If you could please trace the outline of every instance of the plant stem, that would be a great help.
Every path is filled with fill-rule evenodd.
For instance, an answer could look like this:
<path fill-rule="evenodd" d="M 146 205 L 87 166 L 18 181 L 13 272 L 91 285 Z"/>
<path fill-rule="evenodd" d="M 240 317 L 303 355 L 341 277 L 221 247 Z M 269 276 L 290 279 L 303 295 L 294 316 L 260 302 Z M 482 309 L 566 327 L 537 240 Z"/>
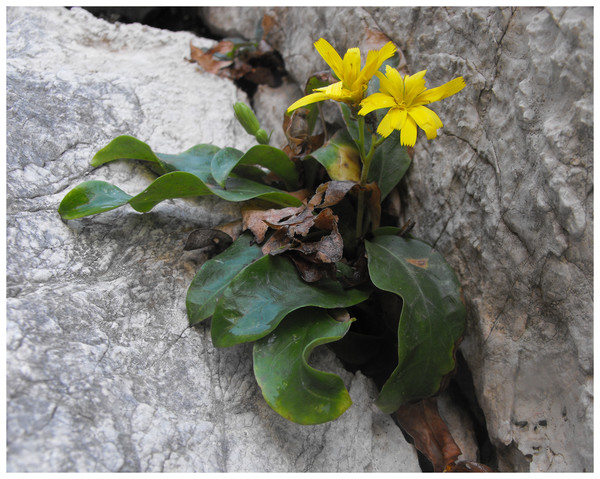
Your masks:
<path fill-rule="evenodd" d="M 363 187 L 367 184 L 369 170 L 371 162 L 375 149 L 380 145 L 383 140 L 383 138 L 376 140 L 376 135 L 372 134 L 369 152 L 365 154 L 364 131 L 364 117 L 359 116 L 358 120 L 359 134 L 359 149 L 362 165 L 360 181 L 360 186 Z M 358 196 L 356 230 L 356 235 L 357 239 L 361 238 L 363 234 L 363 226 L 365 207 L 365 192 L 362 188 Z"/>

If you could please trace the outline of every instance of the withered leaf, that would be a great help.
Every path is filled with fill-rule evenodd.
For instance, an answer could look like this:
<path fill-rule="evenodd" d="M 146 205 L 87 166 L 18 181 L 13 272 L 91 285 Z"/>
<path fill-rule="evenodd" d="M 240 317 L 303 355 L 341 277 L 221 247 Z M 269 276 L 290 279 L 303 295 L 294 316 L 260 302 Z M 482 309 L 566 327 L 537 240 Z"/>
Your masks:
<path fill-rule="evenodd" d="M 291 152 L 294 157 L 304 156 L 316 150 L 322 146 L 325 138 L 325 134 L 321 133 L 317 135 L 310 135 L 310 130 L 308 120 L 309 110 L 305 108 L 299 108 L 293 112 L 291 116 L 284 114 L 283 127 L 288 143 L 287 147 Z"/>
<path fill-rule="evenodd" d="M 329 181 L 318 186 L 314 195 L 309 202 L 309 205 L 319 208 L 326 208 L 338 204 L 345 197 L 347 193 L 354 189 L 356 191 L 361 187 L 358 183 L 351 181 Z"/>
<path fill-rule="evenodd" d="M 351 317 L 349 312 L 344 308 L 336 308 L 334 309 L 329 309 L 328 312 L 331 317 L 335 320 L 339 322 L 346 322 L 350 321 Z"/>
<path fill-rule="evenodd" d="M 460 461 L 454 465 L 447 468 L 445 472 L 494 472 L 491 468 L 486 465 L 479 463 L 471 461 Z"/>
<path fill-rule="evenodd" d="M 402 428 L 413 438 L 415 447 L 425 455 L 432 464 L 435 472 L 443 472 L 449 466 L 453 465 L 462 452 L 454 440 L 446 424 L 440 416 L 438 411 L 436 398 L 427 398 L 420 401 L 403 405 L 394 414 Z"/>
<path fill-rule="evenodd" d="M 297 270 L 301 277 L 305 282 L 312 283 L 318 281 L 323 278 L 327 277 L 331 279 L 335 279 L 335 265 L 331 263 L 321 264 L 314 263 L 306 260 L 305 257 L 298 253 L 291 251 L 288 255 L 295 265 Z"/>
<path fill-rule="evenodd" d="M 242 207 L 242 229 L 251 231 L 254 235 L 257 243 L 262 243 L 270 224 L 275 224 L 282 220 L 295 216 L 305 211 L 305 206 L 295 207 L 290 207 L 278 209 L 268 209 L 268 210 L 257 208 L 251 205 Z"/>
<path fill-rule="evenodd" d="M 367 184 L 365 188 L 369 195 L 368 200 L 369 211 L 371 215 L 371 219 L 372 229 L 378 228 L 381 222 L 381 192 L 378 186 L 375 182 Z"/>
<path fill-rule="evenodd" d="M 209 247 L 217 253 L 224 251 L 234 240 L 226 233 L 217 229 L 199 229 L 192 231 L 188 237 L 183 250 L 187 251 Z"/>
<path fill-rule="evenodd" d="M 233 61 L 224 61 L 212 56 L 216 53 L 227 54 L 233 49 L 233 43 L 225 40 L 218 43 L 213 47 L 205 51 L 201 48 L 194 46 L 190 41 L 190 53 L 191 61 L 198 63 L 207 73 L 218 74 L 222 69 L 232 65 Z"/>

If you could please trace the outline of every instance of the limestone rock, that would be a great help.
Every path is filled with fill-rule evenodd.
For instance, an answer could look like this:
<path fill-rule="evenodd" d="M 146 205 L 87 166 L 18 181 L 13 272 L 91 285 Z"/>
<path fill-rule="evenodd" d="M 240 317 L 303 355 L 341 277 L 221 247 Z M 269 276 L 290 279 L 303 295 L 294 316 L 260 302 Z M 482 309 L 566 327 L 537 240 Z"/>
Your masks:
<path fill-rule="evenodd" d="M 203 10 L 204 19 L 219 30 L 250 36 L 263 15 L 268 15 L 268 42 L 281 53 L 291 76 L 302 86 L 312 71 L 327 67 L 311 44 L 320 37 L 325 37 L 342 53 L 370 30 L 380 30 L 401 48 L 413 73 L 427 68 L 428 86 L 437 86 L 461 74 L 468 85 L 461 93 L 432 106 L 445 123 L 437 139 L 429 143 L 421 132 L 415 151 L 414 162 L 402 187 L 405 195 L 404 218 L 416 220 L 415 235 L 432 243 L 456 269 L 463 285 L 469 312 L 468 326 L 461 349 L 471 369 L 478 399 L 486 418 L 490 438 L 498 450 L 500 470 L 563 471 L 591 471 L 593 466 L 592 376 L 593 272 L 592 224 L 593 212 L 593 12 L 591 8 L 262 8 L 225 9 L 216 7 Z"/>
<path fill-rule="evenodd" d="M 233 102 L 248 99 L 229 81 L 202 72 L 186 60 L 190 41 L 201 47 L 212 43 L 187 33 L 172 33 L 138 25 L 111 25 L 80 9 L 46 8 L 8 8 L 7 13 L 7 454 L 8 471 L 151 472 L 286 471 L 419 471 L 416 454 L 390 418 L 373 407 L 374 387 L 363 375 L 346 373 L 326 350 L 315 363 L 344 377 L 355 405 L 337 422 L 311 427 L 295 425 L 280 417 L 266 405 L 252 375 L 251 348 L 244 346 L 221 350 L 212 347 L 207 323 L 192 329 L 187 326 L 184 294 L 196 270 L 206 258 L 201 252 L 182 251 L 188 233 L 195 228 L 213 226 L 237 217 L 238 209 L 211 198 L 165 201 L 143 215 L 126 206 L 100 215 L 62 223 L 56 209 L 67 191 L 84 180 L 103 179 L 118 185 L 130 194 L 140 192 L 153 178 L 143 165 L 119 161 L 94 170 L 88 164 L 94 153 L 116 136 L 127 133 L 147 142 L 158 152 L 177 153 L 201 142 L 246 149 L 254 143 L 233 118 Z"/>

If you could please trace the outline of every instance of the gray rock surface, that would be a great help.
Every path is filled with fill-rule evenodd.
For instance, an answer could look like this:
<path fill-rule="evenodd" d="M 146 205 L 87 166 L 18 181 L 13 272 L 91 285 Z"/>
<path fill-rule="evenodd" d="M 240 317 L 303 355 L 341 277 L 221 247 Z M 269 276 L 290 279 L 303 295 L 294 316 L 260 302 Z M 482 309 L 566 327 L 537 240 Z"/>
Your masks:
<path fill-rule="evenodd" d="M 563 471 L 591 471 L 593 467 L 593 334 L 593 169 L 593 12 L 591 8 L 263 8 L 225 9 L 216 7 L 203 10 L 204 19 L 218 31 L 250 36 L 265 13 L 270 17 L 269 43 L 282 54 L 289 72 L 301 86 L 312 72 L 327 67 L 311 44 L 323 35 L 341 52 L 357 44 L 368 29 L 382 31 L 401 48 L 413 73 L 426 68 L 428 85 L 434 87 L 462 74 L 468 88 L 433 107 L 445 124 L 437 140 L 428 142 L 422 132 L 415 149 L 414 163 L 403 186 L 406 198 L 404 216 L 416 221 L 415 235 L 433 243 L 456 269 L 462 282 L 469 311 L 468 327 L 461 349 L 473 374 L 477 396 L 486 418 L 490 438 L 498 450 L 500 470 Z"/>
<path fill-rule="evenodd" d="M 213 226 L 237 217 L 237 208 L 209 198 L 163 202 L 145 215 L 126 207 L 85 219 L 62 222 L 56 209 L 67 191 L 84 180 L 104 178 L 134 195 L 153 179 L 144 166 L 118 161 L 95 170 L 88 165 L 93 154 L 116 136 L 127 133 L 149 143 L 157 151 L 174 154 L 200 142 L 247 149 L 253 140 L 235 123 L 231 104 L 246 97 L 229 81 L 206 74 L 187 61 L 190 40 L 200 47 L 211 43 L 187 33 L 173 33 L 136 25 L 111 25 L 75 8 L 8 8 L 7 13 L 7 467 L 9 471 L 149 472 L 274 471 L 419 471 L 416 454 L 391 419 L 374 408 L 375 387 L 363 375 L 346 373 L 327 350 L 319 352 L 315 364 L 343 376 L 355 405 L 335 423 L 309 427 L 291 424 L 272 411 L 264 401 L 252 373 L 251 349 L 247 346 L 218 350 L 212 346 L 207 323 L 191 330 L 187 325 L 184 294 L 197 268 L 206 258 L 202 253 L 182 251 L 187 234 L 195 228 Z"/>

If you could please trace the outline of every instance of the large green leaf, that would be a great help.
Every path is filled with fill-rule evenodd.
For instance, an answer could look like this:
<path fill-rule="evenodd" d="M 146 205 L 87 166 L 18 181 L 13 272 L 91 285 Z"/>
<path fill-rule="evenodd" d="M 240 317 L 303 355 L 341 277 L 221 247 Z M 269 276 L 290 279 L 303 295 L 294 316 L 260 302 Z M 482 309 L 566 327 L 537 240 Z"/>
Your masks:
<path fill-rule="evenodd" d="M 111 210 L 128 203 L 132 196 L 127 194 L 117 187 L 104 181 L 93 180 L 84 182 L 74 188 L 64 197 L 59 206 L 58 211 L 62 218 L 66 220 L 79 218 Z"/>
<path fill-rule="evenodd" d="M 225 148 L 216 153 L 212 159 L 211 166 L 212 176 L 221 186 L 225 186 L 225 182 L 234 168 L 238 165 L 260 165 L 268 169 L 282 179 L 285 185 L 288 190 L 297 190 L 299 187 L 299 181 L 298 172 L 294 163 L 282 150 L 268 145 L 255 145 L 245 153 L 233 148 Z"/>
<path fill-rule="evenodd" d="M 131 136 L 123 135 L 114 139 L 106 146 L 97 152 L 91 161 L 91 165 L 96 167 L 115 160 L 122 159 L 132 159 L 149 161 L 156 164 L 161 173 L 165 173 L 169 170 L 147 144 Z"/>
<path fill-rule="evenodd" d="M 310 156 L 317 160 L 326 170 L 331 179 L 343 181 L 347 180 L 357 182 L 360 180 L 361 168 L 360 154 L 354 141 L 346 129 L 342 129 L 337 132 L 327 143 L 316 151 L 312 152 Z"/>
<path fill-rule="evenodd" d="M 375 151 L 369 170 L 368 181 L 375 181 L 378 185 L 381 191 L 381 200 L 383 201 L 386 197 L 399 182 L 405 174 L 411 163 L 411 159 L 406 148 L 400 144 L 399 131 L 395 130 Z"/>
<path fill-rule="evenodd" d="M 196 324 L 211 316 L 214 312 L 218 299 L 234 277 L 244 268 L 253 261 L 262 256 L 261 248 L 252 241 L 253 237 L 250 233 L 243 234 L 224 251 L 218 255 L 204 263 L 193 279 L 187 293 L 186 304 L 188 318 L 190 325 Z"/>
<path fill-rule="evenodd" d="M 213 343 L 218 347 L 225 347 L 260 339 L 275 329 L 284 317 L 291 312 L 307 306 L 313 306 L 325 308 L 341 308 L 360 303 L 368 298 L 370 292 L 365 289 L 344 289 L 339 282 L 327 278 L 314 283 L 306 283 L 300 277 L 295 267 L 289 259 L 283 256 L 274 256 L 266 255 L 245 268 L 235 277 L 224 291 L 213 314 L 211 332 Z"/>
<path fill-rule="evenodd" d="M 227 189 L 206 184 L 194 174 L 182 171 L 174 171 L 159 177 L 143 191 L 137 195 L 132 197 L 115 186 L 103 181 L 90 181 L 82 183 L 69 192 L 62 201 L 59 207 L 59 212 L 63 219 L 74 219 L 110 210 L 128 203 L 136 210 L 140 212 L 146 212 L 152 209 L 158 203 L 167 199 L 193 197 L 213 194 L 231 202 L 239 202 L 255 198 L 260 198 L 282 206 L 299 206 L 303 203 L 294 196 L 278 189 L 242 178 L 228 178 L 226 185 Z"/>
<path fill-rule="evenodd" d="M 318 424 L 336 419 L 353 403 L 340 377 L 334 374 L 316 370 L 307 364 L 310 354 L 317 346 L 335 341 L 344 336 L 350 327 L 351 321 L 339 322 L 331 318 L 324 309 L 304 308 L 289 314 L 282 322 L 275 331 L 255 343 L 253 349 L 254 373 L 266 401 L 275 411 L 287 419 L 303 425 Z"/>
<path fill-rule="evenodd" d="M 169 171 L 183 171 L 191 173 L 197 176 L 206 183 L 215 184 L 215 180 L 211 177 L 211 165 L 212 159 L 216 153 L 220 151 L 219 147 L 208 144 L 200 144 L 194 146 L 183 152 L 178 154 L 167 154 L 157 153 L 157 155 Z"/>
<path fill-rule="evenodd" d="M 180 198 L 209 195 L 212 194 L 212 190 L 199 178 L 191 173 L 178 171 L 174 171 L 161 176 L 154 181 L 143 191 L 129 200 L 129 202 L 134 209 L 140 212 L 146 212 L 150 210 L 157 204 L 167 199 Z"/>
<path fill-rule="evenodd" d="M 366 243 L 369 273 L 373 283 L 377 288 L 394 293 L 402 297 L 403 305 L 398 324 L 398 365 L 383 387 L 376 403 L 383 412 L 392 413 L 406 402 L 430 396 L 438 392 L 442 378 L 453 370 L 455 345 L 463 333 L 465 321 L 465 307 L 461 299 L 461 288 L 456 276 L 443 257 L 424 242 L 414 239 L 405 239 L 397 236 L 381 235 Z"/>

